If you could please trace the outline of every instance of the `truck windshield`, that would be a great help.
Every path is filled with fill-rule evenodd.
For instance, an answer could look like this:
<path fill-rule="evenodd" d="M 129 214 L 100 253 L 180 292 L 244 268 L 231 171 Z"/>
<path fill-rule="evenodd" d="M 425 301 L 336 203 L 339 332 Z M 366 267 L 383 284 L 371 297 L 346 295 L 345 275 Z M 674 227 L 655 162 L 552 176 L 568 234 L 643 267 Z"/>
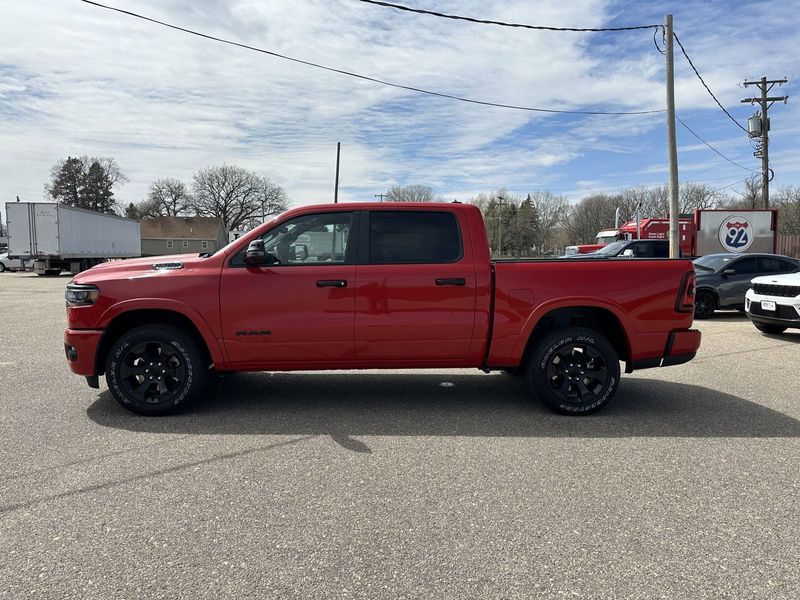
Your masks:
<path fill-rule="evenodd" d="M 607 256 L 615 256 L 621 252 L 626 245 L 626 241 L 621 240 L 612 243 L 596 251 L 594 254 L 598 255 Z"/>
<path fill-rule="evenodd" d="M 598 235 L 596 238 L 596 243 L 599 244 L 608 244 L 615 241 L 617 238 L 616 239 L 616 234 L 613 234 L 604 236 Z"/>

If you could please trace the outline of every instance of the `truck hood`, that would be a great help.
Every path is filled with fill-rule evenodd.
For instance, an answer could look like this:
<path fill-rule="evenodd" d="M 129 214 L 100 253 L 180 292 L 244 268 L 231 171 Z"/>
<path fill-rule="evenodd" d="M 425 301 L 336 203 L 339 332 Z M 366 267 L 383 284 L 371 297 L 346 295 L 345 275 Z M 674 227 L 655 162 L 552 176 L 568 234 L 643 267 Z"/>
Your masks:
<path fill-rule="evenodd" d="M 97 265 L 75 277 L 75 282 L 87 282 L 87 280 L 100 280 L 112 276 L 116 277 L 130 275 L 132 276 L 148 272 L 168 271 L 178 269 L 190 269 L 205 259 L 195 254 L 177 254 L 172 255 L 130 259 L 111 261 Z"/>

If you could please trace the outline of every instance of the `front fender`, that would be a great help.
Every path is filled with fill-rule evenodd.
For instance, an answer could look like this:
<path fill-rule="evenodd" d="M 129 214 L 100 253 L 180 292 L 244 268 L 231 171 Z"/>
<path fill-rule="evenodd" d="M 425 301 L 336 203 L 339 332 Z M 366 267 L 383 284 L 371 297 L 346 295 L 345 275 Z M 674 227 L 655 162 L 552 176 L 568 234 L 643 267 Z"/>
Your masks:
<path fill-rule="evenodd" d="M 203 339 L 215 364 L 223 364 L 227 362 L 227 357 L 212 328 L 202 315 L 189 305 L 180 301 L 163 298 L 137 298 L 119 302 L 108 308 L 99 319 L 98 328 L 107 329 L 113 320 L 126 313 L 141 310 L 163 310 L 178 313 L 191 321 Z"/>

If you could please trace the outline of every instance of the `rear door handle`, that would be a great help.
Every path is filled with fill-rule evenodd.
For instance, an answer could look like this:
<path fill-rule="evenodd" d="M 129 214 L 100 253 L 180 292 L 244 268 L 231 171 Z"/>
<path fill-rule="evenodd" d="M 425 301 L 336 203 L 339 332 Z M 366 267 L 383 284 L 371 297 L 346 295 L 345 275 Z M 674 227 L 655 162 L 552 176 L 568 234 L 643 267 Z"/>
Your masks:
<path fill-rule="evenodd" d="M 436 286 L 463 286 L 467 283 L 464 278 L 440 278 L 436 280 Z"/>
<path fill-rule="evenodd" d="M 320 288 L 327 287 L 335 287 L 342 288 L 347 287 L 347 281 L 340 279 L 338 280 L 318 280 L 315 285 Z"/>

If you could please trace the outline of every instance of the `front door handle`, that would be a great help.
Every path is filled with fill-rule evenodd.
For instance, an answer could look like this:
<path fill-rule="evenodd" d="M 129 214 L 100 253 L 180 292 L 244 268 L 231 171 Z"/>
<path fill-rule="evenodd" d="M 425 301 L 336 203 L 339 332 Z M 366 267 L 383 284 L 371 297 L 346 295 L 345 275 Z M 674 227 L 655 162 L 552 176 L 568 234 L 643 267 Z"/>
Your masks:
<path fill-rule="evenodd" d="M 436 280 L 436 286 L 463 286 L 467 283 L 464 278 L 441 278 Z"/>
<path fill-rule="evenodd" d="M 333 287 L 342 288 L 347 287 L 347 280 L 337 279 L 339 280 L 318 280 L 315 285 L 320 288 L 327 287 Z"/>

